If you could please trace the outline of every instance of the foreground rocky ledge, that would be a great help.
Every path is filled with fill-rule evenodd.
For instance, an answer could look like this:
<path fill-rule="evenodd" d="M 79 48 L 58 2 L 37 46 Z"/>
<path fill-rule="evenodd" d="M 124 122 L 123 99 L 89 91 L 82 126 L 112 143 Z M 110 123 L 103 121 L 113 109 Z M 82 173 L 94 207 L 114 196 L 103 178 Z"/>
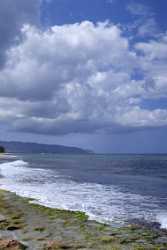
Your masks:
<path fill-rule="evenodd" d="M 144 225 L 139 225 L 135 224 L 120 228 L 115 228 L 93 221 L 89 221 L 86 215 L 80 212 L 73 212 L 47 208 L 39 205 L 33 204 L 32 200 L 19 197 L 12 193 L 4 191 L 0 191 L 0 250 L 19 250 L 23 249 L 36 250 L 54 250 L 58 249 L 81 250 L 90 250 L 88 249 L 98 250 L 167 250 L 167 233 L 165 230 L 161 230 L 157 228 L 149 228 Z"/>

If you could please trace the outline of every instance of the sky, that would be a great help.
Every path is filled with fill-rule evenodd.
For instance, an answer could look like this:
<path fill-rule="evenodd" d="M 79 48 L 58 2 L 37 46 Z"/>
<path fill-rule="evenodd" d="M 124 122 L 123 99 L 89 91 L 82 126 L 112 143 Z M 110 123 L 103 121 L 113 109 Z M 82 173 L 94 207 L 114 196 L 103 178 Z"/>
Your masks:
<path fill-rule="evenodd" d="M 0 140 L 25 141 L 76 146 L 92 150 L 99 153 L 167 153 L 167 21 L 166 16 L 167 2 L 163 0 L 59 0 L 0 0 L 0 7 L 0 136 Z"/>

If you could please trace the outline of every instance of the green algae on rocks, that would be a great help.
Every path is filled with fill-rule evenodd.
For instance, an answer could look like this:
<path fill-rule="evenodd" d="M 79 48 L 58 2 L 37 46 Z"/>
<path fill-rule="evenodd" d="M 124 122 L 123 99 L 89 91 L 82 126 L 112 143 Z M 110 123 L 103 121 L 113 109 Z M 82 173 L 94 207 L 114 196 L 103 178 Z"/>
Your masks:
<path fill-rule="evenodd" d="M 66 249 L 77 250 L 137 250 L 167 250 L 167 231 L 153 228 L 152 229 L 136 224 L 117 228 L 104 224 L 88 220 L 88 216 L 84 213 L 50 208 L 39 205 L 34 203 L 34 200 L 19 197 L 13 193 L 4 191 L 0 191 L 0 233 L 1 237 L 0 242 L 0 249 L 11 249 L 15 250 L 19 249 L 42 250 Z M 9 247 L 3 245 L 5 240 L 11 242 L 15 241 L 16 246 L 12 245 Z M 12 238 L 15 234 L 15 239 Z"/>

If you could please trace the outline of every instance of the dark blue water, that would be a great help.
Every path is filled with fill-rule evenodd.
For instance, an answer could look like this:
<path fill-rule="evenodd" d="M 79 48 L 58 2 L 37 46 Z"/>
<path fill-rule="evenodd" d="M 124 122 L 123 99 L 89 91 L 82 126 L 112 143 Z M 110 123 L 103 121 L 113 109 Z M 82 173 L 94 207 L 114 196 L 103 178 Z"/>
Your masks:
<path fill-rule="evenodd" d="M 1 173 L 4 177 L 1 182 L 3 187 L 9 190 L 13 190 L 21 195 L 36 198 L 39 202 L 48 206 L 76 210 L 81 210 L 86 212 L 93 218 L 103 221 L 108 221 L 114 224 L 124 223 L 130 219 L 137 218 L 146 219 L 152 221 L 160 221 L 164 228 L 167 224 L 167 155 L 74 155 L 32 154 L 30 155 L 16 155 L 16 158 L 9 158 L 1 160 L 1 166 L 0 164 Z"/>

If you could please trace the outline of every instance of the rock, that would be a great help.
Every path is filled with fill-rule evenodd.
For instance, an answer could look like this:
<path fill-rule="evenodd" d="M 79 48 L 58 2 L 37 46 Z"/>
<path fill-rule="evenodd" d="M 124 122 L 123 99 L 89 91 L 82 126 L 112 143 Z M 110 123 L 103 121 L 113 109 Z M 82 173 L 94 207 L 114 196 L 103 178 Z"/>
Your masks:
<path fill-rule="evenodd" d="M 72 250 L 85 249 L 87 250 L 87 248 L 86 248 L 82 245 L 81 244 L 77 244 L 76 241 L 74 244 L 70 244 L 63 242 L 55 240 L 48 242 L 46 246 L 45 245 L 44 250 L 58 250 L 67 249 L 71 250 L 70 249 Z"/>
<path fill-rule="evenodd" d="M 21 229 L 22 228 L 18 225 L 19 226 L 8 226 L 6 229 L 10 231 L 13 231 Z"/>
<path fill-rule="evenodd" d="M 160 229 L 161 225 L 160 223 L 156 222 L 150 222 L 143 219 L 144 220 L 140 219 L 134 219 L 129 221 L 132 226 L 136 226 L 143 227 L 153 230 L 151 229 Z"/>
<path fill-rule="evenodd" d="M 161 237 L 157 238 L 154 242 L 157 244 L 167 244 L 167 237 Z"/>
<path fill-rule="evenodd" d="M 140 240 L 136 240 L 136 244 L 137 243 L 144 245 L 148 243 L 143 239 L 138 239 Z"/>
<path fill-rule="evenodd" d="M 2 239 L 0 241 L 0 249 L 3 250 L 25 250 L 26 248 L 26 246 L 16 240 L 4 239 L 6 240 Z"/>
<path fill-rule="evenodd" d="M 2 223 L 6 221 L 7 221 L 6 217 L 0 214 L 0 223 Z"/>
<path fill-rule="evenodd" d="M 44 249 L 47 250 L 54 250 L 69 249 L 75 249 L 71 247 L 73 246 L 71 246 L 66 244 L 66 243 L 58 241 L 51 241 L 51 243 L 50 241 Z"/>
<path fill-rule="evenodd" d="M 116 240 L 117 240 L 117 238 L 113 236 L 104 236 L 99 239 L 104 243 L 110 243 Z"/>

